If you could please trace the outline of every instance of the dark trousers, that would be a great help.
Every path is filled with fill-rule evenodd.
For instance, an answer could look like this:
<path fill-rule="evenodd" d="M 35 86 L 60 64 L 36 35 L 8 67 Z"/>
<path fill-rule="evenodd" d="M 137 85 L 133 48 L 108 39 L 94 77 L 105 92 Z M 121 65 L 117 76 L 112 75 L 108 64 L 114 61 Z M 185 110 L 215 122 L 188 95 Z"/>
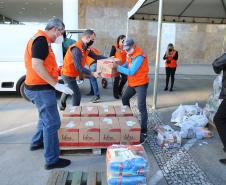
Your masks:
<path fill-rule="evenodd" d="M 226 99 L 224 99 L 220 105 L 214 117 L 214 122 L 218 131 L 220 137 L 224 146 L 225 149 L 226 147 Z"/>
<path fill-rule="evenodd" d="M 74 94 L 72 96 L 72 106 L 79 106 L 81 101 L 81 95 L 80 90 L 77 83 L 76 78 L 73 78 L 65 76 L 62 75 L 62 77 L 65 85 L 66 84 L 67 84 L 69 88 L 73 90 Z M 66 103 L 67 97 L 70 96 L 63 93 L 61 96 L 61 103 L 66 105 Z"/>
<path fill-rule="evenodd" d="M 122 99 L 122 101 L 123 105 L 127 105 L 130 106 L 130 100 L 136 93 L 137 95 L 137 101 L 139 111 L 141 115 L 141 131 L 142 133 L 146 133 L 147 131 L 147 124 L 148 116 L 146 104 L 146 100 L 148 84 L 144 85 L 135 87 L 130 87 L 128 86 L 123 94 Z"/>
<path fill-rule="evenodd" d="M 175 78 L 175 76 L 176 68 L 171 68 L 167 67 L 165 68 L 166 70 L 166 88 L 168 88 L 170 77 L 171 79 L 171 89 L 173 89 Z"/>
<path fill-rule="evenodd" d="M 123 74 L 118 75 L 120 76 L 114 78 L 113 91 L 114 96 L 117 96 L 122 94 L 122 92 L 123 88 L 127 81 L 127 76 Z"/>

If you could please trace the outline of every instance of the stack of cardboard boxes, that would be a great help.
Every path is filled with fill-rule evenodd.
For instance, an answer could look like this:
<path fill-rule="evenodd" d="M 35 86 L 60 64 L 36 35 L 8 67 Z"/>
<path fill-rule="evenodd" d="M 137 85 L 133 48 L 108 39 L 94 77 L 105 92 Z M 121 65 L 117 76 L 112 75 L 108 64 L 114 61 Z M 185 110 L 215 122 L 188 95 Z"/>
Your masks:
<path fill-rule="evenodd" d="M 127 145 L 140 143 L 140 134 L 141 128 L 138 120 L 134 117 L 130 108 L 126 106 L 110 106 L 104 105 L 99 107 L 93 106 L 71 107 L 65 110 L 62 114 L 62 123 L 58 133 L 59 137 L 60 149 L 86 148 L 99 147 L 104 148 L 109 146 L 113 144 L 127 144 Z"/>

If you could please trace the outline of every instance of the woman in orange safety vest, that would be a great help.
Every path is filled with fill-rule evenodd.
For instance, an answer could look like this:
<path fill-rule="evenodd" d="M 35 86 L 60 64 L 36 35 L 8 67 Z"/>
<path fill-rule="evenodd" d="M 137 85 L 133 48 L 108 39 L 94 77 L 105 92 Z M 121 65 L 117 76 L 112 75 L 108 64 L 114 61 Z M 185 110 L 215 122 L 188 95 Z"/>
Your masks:
<path fill-rule="evenodd" d="M 173 89 L 175 78 L 175 74 L 177 66 L 178 55 L 178 51 L 175 50 L 173 45 L 171 42 L 168 46 L 167 52 L 165 54 L 163 58 L 163 59 L 167 61 L 165 61 L 166 77 L 166 85 L 164 90 L 166 91 L 168 90 L 168 86 L 170 77 L 171 77 L 171 84 L 170 91 L 173 91 Z"/>
<path fill-rule="evenodd" d="M 121 60 L 121 65 L 123 65 L 126 61 L 126 52 L 123 48 L 123 44 L 126 37 L 124 36 L 126 35 L 121 35 L 117 38 L 117 42 L 115 46 L 114 44 L 111 49 L 110 56 L 110 57 L 115 56 L 113 57 L 117 58 Z M 120 74 L 119 76 L 114 78 L 113 93 L 113 94 L 116 99 L 119 99 L 119 96 L 122 96 L 122 92 L 123 88 L 127 81 L 127 76 L 125 74 L 121 73 Z"/>

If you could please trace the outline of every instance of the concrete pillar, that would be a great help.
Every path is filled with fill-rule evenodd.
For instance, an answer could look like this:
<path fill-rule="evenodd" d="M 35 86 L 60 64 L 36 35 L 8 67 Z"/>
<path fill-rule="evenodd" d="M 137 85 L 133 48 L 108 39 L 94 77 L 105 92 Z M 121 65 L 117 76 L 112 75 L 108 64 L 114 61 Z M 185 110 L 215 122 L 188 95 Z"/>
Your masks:
<path fill-rule="evenodd" d="M 63 0 L 63 21 L 65 25 L 67 31 L 68 30 L 77 30 L 78 28 L 78 0 Z M 74 33 L 73 38 L 73 39 L 78 40 L 78 36 L 77 34 L 75 35 Z"/>

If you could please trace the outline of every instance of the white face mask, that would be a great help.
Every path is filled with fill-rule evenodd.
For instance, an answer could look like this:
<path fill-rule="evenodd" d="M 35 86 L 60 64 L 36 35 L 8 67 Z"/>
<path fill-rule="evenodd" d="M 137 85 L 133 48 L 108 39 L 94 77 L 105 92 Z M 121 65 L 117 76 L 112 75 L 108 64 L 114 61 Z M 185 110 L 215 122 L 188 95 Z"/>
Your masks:
<path fill-rule="evenodd" d="M 55 41 L 54 43 L 57 44 L 62 44 L 62 43 L 64 39 L 62 35 L 60 36 L 58 36 Z"/>

